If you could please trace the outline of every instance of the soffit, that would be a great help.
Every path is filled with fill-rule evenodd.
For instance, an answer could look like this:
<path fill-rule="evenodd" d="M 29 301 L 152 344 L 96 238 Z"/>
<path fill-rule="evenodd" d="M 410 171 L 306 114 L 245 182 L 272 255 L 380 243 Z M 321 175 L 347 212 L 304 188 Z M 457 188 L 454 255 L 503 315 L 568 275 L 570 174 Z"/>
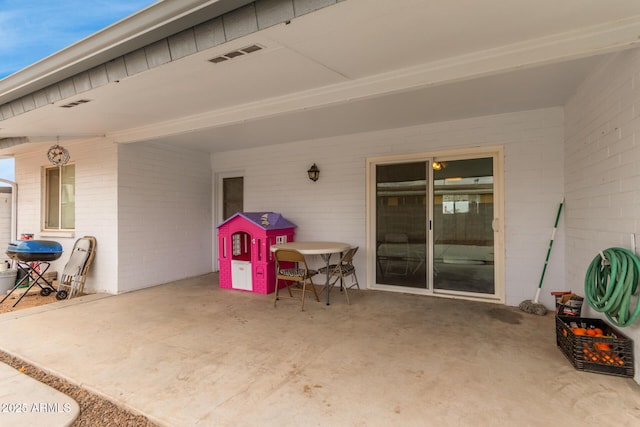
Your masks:
<path fill-rule="evenodd" d="M 587 73 L 608 53 L 634 46 L 638 39 L 640 2 L 585 0 L 551 1 L 437 1 L 401 0 L 390 2 L 347 0 L 281 24 L 106 85 L 68 99 L 89 98 L 91 102 L 68 110 L 52 104 L 1 122 L 0 137 L 22 136 L 44 141 L 62 135 L 71 138 L 106 136 L 120 142 L 153 140 L 183 144 L 211 152 L 302 139 L 514 111 L 563 105 Z M 251 44 L 259 44 L 263 50 L 219 64 L 211 64 L 208 59 Z"/>

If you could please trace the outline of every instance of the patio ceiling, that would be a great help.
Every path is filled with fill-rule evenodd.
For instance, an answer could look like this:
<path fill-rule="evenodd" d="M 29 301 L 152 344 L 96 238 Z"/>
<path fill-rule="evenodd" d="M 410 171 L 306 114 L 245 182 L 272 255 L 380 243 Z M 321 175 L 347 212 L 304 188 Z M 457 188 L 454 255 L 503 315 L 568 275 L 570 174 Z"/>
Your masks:
<path fill-rule="evenodd" d="M 0 138 L 27 137 L 30 142 L 47 142 L 91 136 L 108 136 L 123 144 L 151 140 L 178 144 L 212 152 L 470 117 L 563 105 L 590 70 L 614 52 L 636 46 L 640 41 L 640 3 L 636 0 L 565 0 L 516 1 L 488 0 L 480 3 L 472 0 L 444 1 L 403 0 L 376 3 L 369 0 L 346 0 L 292 20 L 120 80 L 0 122 Z M 253 44 L 263 47 L 256 52 L 216 64 L 210 59 Z M 2 149 L 1 154 L 17 153 L 29 147 L 29 143 Z M 80 99 L 91 101 L 72 108 L 59 107 Z"/>

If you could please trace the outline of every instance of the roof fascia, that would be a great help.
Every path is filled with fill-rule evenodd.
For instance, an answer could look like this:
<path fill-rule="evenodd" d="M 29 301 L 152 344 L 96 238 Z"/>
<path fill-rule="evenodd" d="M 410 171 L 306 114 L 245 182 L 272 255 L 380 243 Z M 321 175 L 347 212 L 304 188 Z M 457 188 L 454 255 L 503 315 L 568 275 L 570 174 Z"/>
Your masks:
<path fill-rule="evenodd" d="M 0 81 L 0 104 L 4 104 L 53 84 L 159 40 L 253 2 L 254 0 L 165 0 L 153 4 L 27 67 L 5 78 Z"/>

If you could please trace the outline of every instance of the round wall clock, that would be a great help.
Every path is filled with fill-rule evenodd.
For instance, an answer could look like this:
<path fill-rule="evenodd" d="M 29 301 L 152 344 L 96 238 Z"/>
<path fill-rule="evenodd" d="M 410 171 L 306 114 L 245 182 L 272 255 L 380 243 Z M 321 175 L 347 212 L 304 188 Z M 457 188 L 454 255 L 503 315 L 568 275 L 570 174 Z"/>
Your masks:
<path fill-rule="evenodd" d="M 70 160 L 70 155 L 68 151 L 63 147 L 56 144 L 49 148 L 47 155 L 49 161 L 56 166 L 60 166 L 65 164 Z"/>

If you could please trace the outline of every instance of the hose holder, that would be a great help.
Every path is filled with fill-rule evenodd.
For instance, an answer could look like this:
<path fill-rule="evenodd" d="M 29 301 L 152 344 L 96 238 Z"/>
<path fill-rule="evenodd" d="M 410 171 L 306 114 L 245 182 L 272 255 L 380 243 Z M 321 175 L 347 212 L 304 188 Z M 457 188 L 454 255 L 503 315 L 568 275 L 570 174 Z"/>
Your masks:
<path fill-rule="evenodd" d="M 585 294 L 587 302 L 594 310 L 604 313 L 609 321 L 620 327 L 626 327 L 633 323 L 640 315 L 640 299 L 638 295 L 640 276 L 640 260 L 632 251 L 619 247 L 612 247 L 599 252 L 588 267 L 585 277 Z"/>

